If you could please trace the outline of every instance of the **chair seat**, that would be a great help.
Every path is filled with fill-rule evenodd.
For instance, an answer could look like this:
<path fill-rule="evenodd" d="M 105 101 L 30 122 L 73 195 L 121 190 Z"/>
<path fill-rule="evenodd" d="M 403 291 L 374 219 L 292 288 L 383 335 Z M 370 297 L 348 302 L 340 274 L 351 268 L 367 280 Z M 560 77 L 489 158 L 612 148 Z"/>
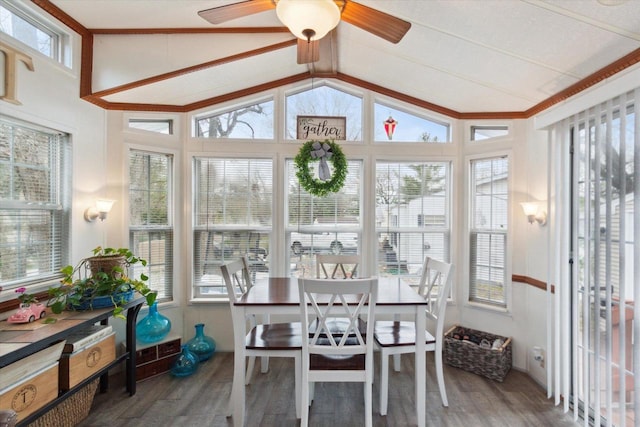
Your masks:
<path fill-rule="evenodd" d="M 344 354 L 336 355 L 311 354 L 309 361 L 310 370 L 364 370 L 366 366 L 365 363 L 365 354 L 347 355 Z M 356 345 L 358 344 L 357 338 L 348 337 L 345 343 L 345 346 Z M 328 343 L 328 338 L 320 338 L 317 344 Z M 341 337 L 339 336 L 334 336 L 336 341 L 340 341 Z"/>
<path fill-rule="evenodd" d="M 289 322 L 283 323 L 261 324 L 257 325 L 250 330 L 246 337 L 246 349 L 265 349 L 276 350 L 301 349 L 302 345 L 301 336 L 301 322 Z"/>
<path fill-rule="evenodd" d="M 415 335 L 415 323 L 408 321 L 376 321 L 374 329 L 374 336 L 377 344 L 382 347 L 390 347 L 415 345 L 416 340 Z M 424 331 L 424 337 L 426 344 L 435 344 L 435 338 L 428 331 Z"/>

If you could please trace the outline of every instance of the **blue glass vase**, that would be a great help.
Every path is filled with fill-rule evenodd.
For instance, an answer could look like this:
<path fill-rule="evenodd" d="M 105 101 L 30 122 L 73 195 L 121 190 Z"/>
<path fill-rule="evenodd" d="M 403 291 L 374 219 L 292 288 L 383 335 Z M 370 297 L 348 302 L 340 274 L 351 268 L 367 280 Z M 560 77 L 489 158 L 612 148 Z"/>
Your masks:
<path fill-rule="evenodd" d="M 171 321 L 165 316 L 158 312 L 157 302 L 154 302 L 149 308 L 148 314 L 136 324 L 136 333 L 137 341 L 141 343 L 152 343 L 159 342 L 167 336 L 171 328 Z"/>
<path fill-rule="evenodd" d="M 171 374 L 177 377 L 185 377 L 191 375 L 196 372 L 198 367 L 199 363 L 198 357 L 188 349 L 187 344 L 181 346 L 182 350 L 181 353 L 176 359 L 173 363 L 170 370 Z"/>
<path fill-rule="evenodd" d="M 185 344 L 191 352 L 197 355 L 200 362 L 208 360 L 214 353 L 216 348 L 216 344 L 213 338 L 208 336 L 204 335 L 204 324 L 200 323 L 195 325 L 196 333 L 194 337 Z"/>

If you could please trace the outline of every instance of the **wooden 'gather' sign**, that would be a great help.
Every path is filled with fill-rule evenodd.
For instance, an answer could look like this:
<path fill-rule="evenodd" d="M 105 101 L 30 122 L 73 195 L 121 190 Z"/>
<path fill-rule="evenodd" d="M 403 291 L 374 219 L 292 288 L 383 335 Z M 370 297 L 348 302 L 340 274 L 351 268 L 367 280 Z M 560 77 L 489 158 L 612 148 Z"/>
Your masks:
<path fill-rule="evenodd" d="M 346 117 L 311 116 L 297 116 L 297 138 L 302 140 L 317 139 L 346 140 Z"/>

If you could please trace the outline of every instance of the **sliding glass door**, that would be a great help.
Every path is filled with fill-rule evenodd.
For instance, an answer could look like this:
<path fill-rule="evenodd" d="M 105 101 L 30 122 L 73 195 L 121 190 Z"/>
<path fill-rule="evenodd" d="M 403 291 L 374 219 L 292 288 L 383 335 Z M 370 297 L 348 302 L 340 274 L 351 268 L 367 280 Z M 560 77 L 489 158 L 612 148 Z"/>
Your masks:
<path fill-rule="evenodd" d="M 572 335 L 572 391 L 574 410 L 583 417 L 585 425 L 590 421 L 597 425 L 632 426 L 640 420 L 635 414 L 638 407 L 638 380 L 635 376 L 638 354 L 634 364 L 634 349 L 638 349 L 638 318 L 635 297 L 640 289 L 638 232 L 640 227 L 640 186 L 638 181 L 640 156 L 639 125 L 632 92 L 597 106 L 571 118 L 569 125 L 572 157 L 571 200 L 571 212 L 572 234 L 570 248 Z"/>

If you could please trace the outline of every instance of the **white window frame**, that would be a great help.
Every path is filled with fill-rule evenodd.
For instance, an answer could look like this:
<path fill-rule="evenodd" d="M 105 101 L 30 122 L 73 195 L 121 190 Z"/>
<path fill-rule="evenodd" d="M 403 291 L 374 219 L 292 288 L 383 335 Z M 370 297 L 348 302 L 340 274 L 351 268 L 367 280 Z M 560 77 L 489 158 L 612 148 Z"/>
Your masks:
<path fill-rule="evenodd" d="M 135 232 L 147 231 L 149 233 L 156 231 L 168 232 L 171 236 L 171 259 L 165 261 L 164 265 L 170 264 L 171 276 L 166 279 L 170 282 L 171 292 L 171 296 L 167 298 L 158 298 L 158 302 L 162 303 L 167 302 L 172 302 L 176 300 L 176 264 L 175 260 L 177 251 L 175 217 L 174 210 L 176 205 L 175 200 L 175 191 L 176 187 L 175 183 L 176 169 L 176 155 L 173 153 L 130 146 L 127 151 L 127 165 L 126 169 L 127 177 L 129 177 L 130 171 L 129 155 L 134 151 L 151 155 L 166 156 L 170 158 L 168 184 L 168 193 L 167 208 L 168 224 L 165 226 L 135 226 L 131 224 L 131 220 L 128 221 L 129 227 L 128 239 L 130 247 L 133 247 L 132 234 Z M 127 193 L 127 198 L 130 204 L 129 196 L 130 182 L 128 182 Z M 152 272 L 148 271 L 146 273 L 151 280 L 152 276 Z M 149 263 L 146 268 L 149 271 Z M 149 262 L 153 260 L 146 259 Z"/>
<path fill-rule="evenodd" d="M 58 157 L 60 163 L 56 165 L 57 169 L 51 179 L 59 182 L 57 190 L 58 207 L 50 203 L 45 204 L 45 210 L 62 210 L 61 229 L 59 239 L 59 253 L 51 255 L 58 260 L 51 272 L 42 277 L 36 278 L 23 277 L 8 283 L 0 282 L 0 301 L 12 299 L 16 297 L 14 290 L 20 287 L 28 287 L 28 293 L 35 293 L 45 290 L 49 287 L 58 283 L 61 276 L 58 270 L 69 262 L 70 254 L 71 214 L 72 203 L 71 198 L 72 189 L 71 168 L 73 161 L 71 141 L 71 136 L 58 131 L 4 116 L 3 121 L 9 124 L 52 135 L 60 135 L 64 140 L 60 141 L 57 149 L 61 151 Z M 22 210 L 30 208 L 31 203 L 26 203 L 10 200 L 0 201 L 0 209 L 10 211 L 16 209 Z"/>
<path fill-rule="evenodd" d="M 372 174 L 375 180 L 378 164 L 383 163 L 426 164 L 432 163 L 435 164 L 443 164 L 447 168 L 446 172 L 445 195 L 444 201 L 446 206 L 446 211 L 443 225 L 438 225 L 428 224 L 418 225 L 418 217 L 413 221 L 413 225 L 408 225 L 400 226 L 398 223 L 398 217 L 396 213 L 390 215 L 392 222 L 388 228 L 375 226 L 375 240 L 377 243 L 379 233 L 388 232 L 402 234 L 418 234 L 439 233 L 443 234 L 446 247 L 444 249 L 444 258 L 439 261 L 448 262 L 455 262 L 452 258 L 452 248 L 455 243 L 453 237 L 452 224 L 454 223 L 453 200 L 452 196 L 454 192 L 453 180 L 454 174 L 454 159 L 434 157 L 410 159 L 406 158 L 396 159 L 377 158 L 373 164 Z M 414 276 L 407 274 L 401 274 L 394 277 L 417 280 L 420 276 Z M 378 250 L 376 251 L 375 264 L 375 268 L 376 274 L 383 275 L 379 270 Z M 375 209 L 377 209 L 375 193 L 373 199 Z M 375 191 L 375 181 L 373 190 Z"/>
<path fill-rule="evenodd" d="M 512 260 L 513 236 L 513 218 L 512 211 L 513 202 L 514 158 L 512 150 L 501 150 L 474 155 L 465 157 L 465 187 L 464 202 L 466 215 L 465 217 L 464 230 L 465 240 L 464 244 L 465 252 L 463 265 L 464 289 L 464 293 L 463 300 L 465 305 L 469 307 L 486 309 L 494 312 L 510 314 L 512 305 Z M 505 280 L 504 285 L 505 303 L 504 307 L 497 305 L 483 303 L 470 300 L 470 279 L 471 249 L 470 243 L 472 227 L 472 210 L 473 203 L 471 199 L 473 194 L 472 187 L 471 163 L 474 161 L 495 158 L 504 156 L 509 159 L 509 171 L 507 181 L 509 200 L 507 207 L 507 221 L 508 225 L 505 238 L 506 251 L 505 256 Z"/>
<path fill-rule="evenodd" d="M 195 282 L 195 255 L 194 251 L 195 235 L 195 223 L 194 214 L 196 205 L 195 200 L 196 195 L 195 188 L 195 172 L 194 163 L 197 158 L 208 158 L 222 160 L 246 159 L 251 160 L 263 160 L 272 162 L 272 182 L 273 196 L 271 202 L 272 220 L 271 227 L 268 231 L 271 251 L 274 251 L 274 230 L 276 227 L 276 217 L 275 200 L 279 196 L 276 188 L 277 176 L 280 172 L 279 171 L 277 159 L 273 156 L 258 156 L 245 153 L 223 153 L 211 151 L 213 152 L 194 152 L 189 155 L 189 164 L 188 169 L 190 177 L 190 183 L 188 193 L 190 210 L 187 219 L 189 237 L 187 238 L 188 246 L 186 251 L 190 262 L 188 275 L 190 287 L 190 301 L 195 303 L 208 302 L 228 302 L 228 296 L 226 292 L 222 292 L 219 294 L 205 295 L 198 293 L 198 287 Z M 211 228 L 210 231 L 214 231 L 227 232 L 236 230 L 241 231 L 250 231 L 252 230 L 263 231 L 267 230 L 257 230 L 258 227 L 239 226 L 237 227 L 222 225 L 220 226 Z M 269 266 L 269 273 L 274 267 Z"/>
<path fill-rule="evenodd" d="M 21 49 L 25 49 L 32 53 L 40 56 L 55 63 L 60 64 L 68 68 L 72 68 L 72 46 L 71 42 L 72 38 L 71 34 L 53 21 L 47 15 L 43 15 L 38 9 L 29 7 L 25 2 L 17 0 L 3 0 L 4 7 L 13 14 L 26 21 L 41 31 L 48 34 L 54 39 L 52 42 L 52 55 L 47 55 L 12 35 L 2 32 L 4 36 Z"/>

